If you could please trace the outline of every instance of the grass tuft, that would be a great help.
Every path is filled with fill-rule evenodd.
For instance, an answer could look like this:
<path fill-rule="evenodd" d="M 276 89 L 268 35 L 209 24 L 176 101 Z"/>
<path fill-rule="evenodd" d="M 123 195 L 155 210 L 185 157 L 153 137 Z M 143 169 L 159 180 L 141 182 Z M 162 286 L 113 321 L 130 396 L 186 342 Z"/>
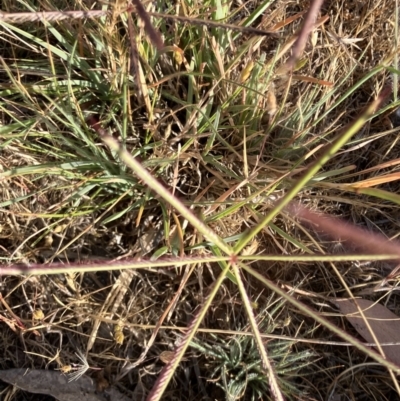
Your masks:
<path fill-rule="evenodd" d="M 392 400 L 400 395 L 389 346 L 373 351 L 335 307 L 335 299 L 357 296 L 380 302 L 396 313 L 399 216 L 398 72 L 398 4 L 388 0 L 366 3 L 340 0 L 335 2 L 287 2 L 282 0 L 149 2 L 53 0 L 3 0 L 0 16 L 1 51 L 0 66 L 0 315 L 2 360 L 0 368 L 72 370 L 72 380 L 89 374 L 129 394 L 131 383 L 139 383 L 149 400 L 168 399 L 284 400 L 367 399 Z M 35 399 L 3 385 L 0 391 L 17 399 Z M 98 377 L 92 370 L 102 369 Z"/>

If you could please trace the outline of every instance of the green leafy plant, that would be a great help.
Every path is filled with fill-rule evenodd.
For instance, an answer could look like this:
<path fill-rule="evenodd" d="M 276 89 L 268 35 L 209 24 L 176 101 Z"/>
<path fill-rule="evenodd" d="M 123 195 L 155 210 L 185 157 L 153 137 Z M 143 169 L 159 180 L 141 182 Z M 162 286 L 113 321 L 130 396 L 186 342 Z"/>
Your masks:
<path fill-rule="evenodd" d="M 202 341 L 193 339 L 190 344 L 191 348 L 199 352 L 206 360 L 204 368 L 209 372 L 209 380 L 224 390 L 227 401 L 233 401 L 243 398 L 251 400 L 265 399 L 274 400 L 269 383 L 268 373 L 262 363 L 257 343 L 251 335 L 238 334 L 225 341 L 223 337 L 212 334 L 208 337 L 204 337 Z M 306 369 L 315 359 L 315 354 L 309 350 L 298 350 L 293 341 L 267 340 L 262 344 L 265 346 L 280 388 L 283 394 L 288 400 L 303 399 L 306 394 L 303 392 L 299 378 L 306 373 Z M 266 313 L 261 313 L 257 316 L 258 328 L 261 333 L 270 334 L 279 326 L 277 316 L 285 303 L 282 299 L 272 308 L 266 308 Z"/>

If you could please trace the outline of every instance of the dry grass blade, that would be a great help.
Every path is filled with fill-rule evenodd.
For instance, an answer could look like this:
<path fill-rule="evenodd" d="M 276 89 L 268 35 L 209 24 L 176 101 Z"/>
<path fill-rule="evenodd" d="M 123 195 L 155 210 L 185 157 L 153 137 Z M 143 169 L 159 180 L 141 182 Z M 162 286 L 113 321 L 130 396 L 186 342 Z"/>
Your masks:
<path fill-rule="evenodd" d="M 397 373 L 400 373 L 400 367 L 390 361 L 388 361 L 380 355 L 370 350 L 362 343 L 333 324 L 327 319 L 309 307 L 299 301 L 291 295 L 287 293 L 277 285 L 260 274 L 255 270 L 246 265 L 241 264 L 241 267 L 265 284 L 270 288 L 274 290 L 274 292 L 283 298 L 303 312 L 316 320 L 346 341 L 350 342 L 354 346 L 375 360 Z"/>
<path fill-rule="evenodd" d="M 142 93 L 141 86 L 141 77 L 139 63 L 139 53 L 138 51 L 136 37 L 131 16 L 128 16 L 128 27 L 130 47 L 130 72 L 135 78 L 136 88 L 140 94 Z"/>
<path fill-rule="evenodd" d="M 164 48 L 164 44 L 160 34 L 153 26 L 150 20 L 149 14 L 147 12 L 143 6 L 140 0 L 131 0 L 134 5 L 139 16 L 143 21 L 144 23 L 144 27 L 147 34 L 152 42 L 158 49 L 158 50 L 162 50 Z"/>
<path fill-rule="evenodd" d="M 331 158 L 339 150 L 346 144 L 348 140 L 358 132 L 369 118 L 387 99 L 392 91 L 391 85 L 386 85 L 378 95 L 376 99 L 367 106 L 359 116 L 359 117 L 347 125 L 337 136 L 335 140 L 324 148 L 321 155 L 306 171 L 301 178 L 299 178 L 285 195 L 280 200 L 276 202 L 274 207 L 255 228 L 239 241 L 235 248 L 235 252 L 239 253 L 254 236 L 270 223 L 271 220 L 282 210 L 289 205 L 292 200 Z"/>
<path fill-rule="evenodd" d="M 194 268 L 194 265 L 190 270 L 187 266 L 184 276 L 181 281 L 179 288 L 174 295 L 173 299 L 169 303 L 162 314 L 156 325 L 150 338 L 146 344 L 145 348 L 137 360 L 133 363 L 129 363 L 125 366 L 123 368 L 120 374 L 116 380 L 118 381 L 122 379 L 127 373 L 136 367 L 143 362 L 146 356 L 150 349 L 153 345 L 156 339 L 158 333 L 164 321 L 167 317 L 172 311 L 178 300 L 181 295 L 182 291 Z"/>
<path fill-rule="evenodd" d="M 45 21 L 49 22 L 56 21 L 60 21 L 68 19 L 98 18 L 103 17 L 109 14 L 107 10 L 89 10 L 87 11 L 54 11 L 32 12 L 10 13 L 4 12 L 0 12 L 0 22 L 5 22 L 17 24 L 20 24 L 28 22 L 41 21 Z"/>
<path fill-rule="evenodd" d="M 268 356 L 266 348 L 263 343 L 260 333 L 253 311 L 250 301 L 248 297 L 241 277 L 241 273 L 237 264 L 232 266 L 236 278 L 238 283 L 239 290 L 241 294 L 242 300 L 245 306 L 252 331 L 255 338 L 256 343 L 258 351 L 260 355 L 263 367 L 268 377 L 271 393 L 275 401 L 284 401 L 284 398 L 279 386 L 276 373 L 272 364 Z"/>
<path fill-rule="evenodd" d="M 155 17 L 165 19 L 165 20 L 176 21 L 193 25 L 204 26 L 210 28 L 219 28 L 226 29 L 238 32 L 251 34 L 255 35 L 262 36 L 278 37 L 277 32 L 273 31 L 264 30 L 251 27 L 245 27 L 237 25 L 224 23 L 216 21 L 199 19 L 195 18 L 187 17 L 179 15 L 171 15 L 162 13 L 154 12 L 149 12 L 148 14 Z"/>
<path fill-rule="evenodd" d="M 390 182 L 399 180 L 400 178 L 400 173 L 393 173 L 389 174 L 385 174 L 364 180 L 355 183 L 349 184 L 349 185 L 354 188 L 367 188 Z"/>
<path fill-rule="evenodd" d="M 227 263 L 225 268 L 214 283 L 212 287 L 209 295 L 188 326 L 187 331 L 182 338 L 180 343 L 176 348 L 173 356 L 169 363 L 163 368 L 156 381 L 148 397 L 148 401 L 157 401 L 161 399 L 165 391 L 186 351 L 194 337 L 211 304 L 217 293 L 229 270 L 231 265 Z"/>
<path fill-rule="evenodd" d="M 0 12 L 0 22 L 6 22 L 20 24 L 28 22 L 41 21 L 45 21 L 49 22 L 60 21 L 67 19 L 99 18 L 110 14 L 105 10 L 89 10 L 87 11 L 55 11 L 33 12 L 12 13 Z M 144 22 L 144 27 L 147 34 L 155 46 L 160 50 L 164 49 L 164 44 L 160 34 L 152 25 L 148 14 L 139 0 L 133 0 L 137 12 L 139 16 Z M 126 11 L 130 11 L 129 7 Z"/>
<path fill-rule="evenodd" d="M 220 28 L 227 29 L 243 33 L 265 36 L 277 37 L 277 33 L 273 31 L 264 30 L 251 27 L 246 27 L 209 20 L 205 20 L 176 15 L 172 15 L 156 12 L 147 12 L 139 0 L 134 0 L 134 6 L 140 18 L 144 21 L 146 33 L 155 46 L 160 50 L 164 49 L 164 44 L 160 34 L 152 25 L 149 16 L 201 26 L 205 26 L 211 28 Z M 51 22 L 69 19 L 98 18 L 109 15 L 109 11 L 103 10 L 89 10 L 85 11 L 56 11 L 28 12 L 14 13 L 0 12 L 0 22 L 5 22 L 21 24 L 26 22 L 43 21 Z M 132 7 L 128 7 L 125 11 L 132 12 Z"/>
<path fill-rule="evenodd" d="M 135 172 L 137 176 L 145 182 L 149 188 L 162 197 L 181 213 L 185 218 L 209 240 L 216 244 L 223 251 L 228 254 L 232 254 L 232 249 L 222 241 L 220 237 L 203 222 L 188 208 L 179 200 L 171 194 L 169 190 L 148 172 L 137 159 L 133 158 L 131 154 L 126 149 L 122 148 L 118 142 L 108 135 L 102 136 L 102 138 L 106 145 L 110 147 L 112 150 L 117 152 L 121 158 L 121 160 Z"/>
<path fill-rule="evenodd" d="M 315 19 L 321 1 L 256 0 L 252 1 L 199 0 L 170 2 L 142 0 L 2 1 L 0 23 L 3 48 L 0 69 L 0 174 L 2 197 L 0 201 L 0 348 L 5 350 L 0 369 L 45 367 L 58 375 L 42 376 L 52 385 L 59 377 L 70 400 L 89 400 L 75 391 L 90 375 L 100 388 L 92 400 L 104 399 L 107 387 L 117 379 L 119 388 L 127 395 L 138 375 L 139 383 L 130 398 L 143 400 L 151 389 L 150 399 L 175 400 L 219 399 L 234 400 L 398 400 L 400 392 L 391 374 L 400 370 L 390 357 L 390 345 L 398 346 L 395 333 L 385 342 L 375 336 L 368 344 L 353 328 L 331 301 L 363 294 L 375 301 L 381 294 L 387 308 L 396 313 L 399 283 L 396 269 L 383 277 L 400 257 L 396 240 L 400 229 L 399 104 L 384 89 L 389 77 L 396 93 L 399 11 L 393 12 L 393 0 L 366 2 L 339 0 L 324 3 Z M 284 211 L 295 197 L 318 216 L 314 218 Z M 10 386 L 0 392 L 7 399 L 34 401 L 40 396 L 20 393 Z M 386 249 L 368 232 L 381 232 L 380 240 L 395 239 Z M 314 228 L 333 231 L 340 237 L 316 234 Z M 366 229 L 348 233 L 350 224 Z M 53 394 L 58 400 L 67 401 L 62 394 Z M 370 319 L 359 311 L 363 324 Z"/>
<path fill-rule="evenodd" d="M 130 72 L 134 77 L 138 94 L 142 96 L 148 111 L 149 117 L 149 123 L 151 124 L 153 117 L 151 102 L 149 96 L 149 91 L 146 83 L 146 79 L 143 72 L 142 68 L 140 64 L 140 58 L 138 48 L 138 43 L 139 39 L 134 26 L 131 14 L 128 17 L 128 28 L 130 48 Z"/>
<path fill-rule="evenodd" d="M 315 22 L 317 18 L 318 13 L 322 5 L 324 0 L 312 0 L 309 9 L 307 13 L 302 27 L 299 33 L 293 48 L 292 54 L 288 61 L 286 65 L 287 69 L 290 70 L 294 67 L 297 61 L 301 56 L 304 50 L 307 40 L 308 36 L 312 30 Z"/>
<path fill-rule="evenodd" d="M 87 347 L 87 351 L 91 350 L 95 342 L 98 330 L 100 326 L 101 322 L 101 316 L 102 318 L 106 312 L 112 318 L 117 310 L 121 303 L 122 299 L 126 293 L 135 274 L 138 274 L 132 269 L 127 269 L 122 271 L 120 275 L 114 284 L 105 301 L 97 315 L 98 317 L 94 322 L 92 328 L 91 333 L 89 337 Z"/>

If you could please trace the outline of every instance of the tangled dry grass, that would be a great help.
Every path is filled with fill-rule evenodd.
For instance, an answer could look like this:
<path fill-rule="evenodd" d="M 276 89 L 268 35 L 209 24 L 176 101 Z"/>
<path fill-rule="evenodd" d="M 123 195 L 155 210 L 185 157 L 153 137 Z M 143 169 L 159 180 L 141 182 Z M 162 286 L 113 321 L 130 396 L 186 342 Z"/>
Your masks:
<path fill-rule="evenodd" d="M 398 233 L 398 125 L 393 113 L 397 110 L 396 22 L 394 0 L 324 2 L 303 53 L 290 74 L 286 65 L 310 4 L 305 1 L 212 1 L 144 4 L 166 49 L 157 51 L 137 13 L 126 13 L 126 3 L 118 0 L 105 6 L 95 1 L 2 1 L 3 13 L 64 10 L 78 12 L 107 8 L 107 16 L 51 22 L 41 16 L 39 21 L 1 20 L 0 127 L 1 148 L 0 255 L 3 266 L 57 264 L 50 274 L 0 276 L 1 369 L 20 368 L 60 370 L 60 374 L 91 375 L 101 395 L 110 385 L 136 400 L 148 395 L 205 303 L 225 264 L 223 249 L 148 186 L 149 182 L 128 169 L 130 155 L 228 246 L 242 243 L 275 205 L 347 126 L 391 83 L 394 94 L 330 160 L 296 194 L 302 205 L 396 240 Z M 287 400 L 392 400 L 400 398 L 389 370 L 353 346 L 345 345 L 337 334 L 277 294 L 245 269 L 240 276 L 281 392 Z M 245 244 L 242 255 L 288 255 L 287 259 L 270 261 L 257 256 L 246 263 L 267 279 L 347 333 L 361 338 L 330 300 L 365 293 L 370 300 L 384 299 L 386 307 L 397 313 L 397 279 L 375 291 L 395 265 L 387 261 L 334 260 L 335 255 L 353 252 L 352 245 L 313 230 L 289 212 L 282 211 Z M 164 394 L 164 399 L 279 399 L 261 361 L 240 286 L 232 269 L 217 290 L 200 325 Z M 5 384 L 0 390 L 5 399 L 39 399 Z M 111 137 L 127 151 L 128 156 L 104 143 L 103 136 Z M 268 32 L 264 37 L 249 29 L 233 30 L 221 26 L 221 22 Z M 296 256 L 330 254 L 333 259 L 302 261 Z M 217 26 L 187 23 L 187 19 L 216 21 Z M 125 260 L 141 263 L 140 269 L 122 269 Z M 165 255 L 176 262 L 156 265 Z M 182 17 L 173 20 L 157 13 Z M 94 263 L 103 267 L 91 270 Z"/>

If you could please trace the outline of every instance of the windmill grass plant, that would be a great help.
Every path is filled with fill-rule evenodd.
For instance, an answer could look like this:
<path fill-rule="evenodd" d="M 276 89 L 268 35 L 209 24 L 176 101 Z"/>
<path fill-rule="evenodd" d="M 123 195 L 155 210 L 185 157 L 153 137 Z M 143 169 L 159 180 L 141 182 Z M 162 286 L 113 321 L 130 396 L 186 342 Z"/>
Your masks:
<path fill-rule="evenodd" d="M 399 230 L 398 124 L 392 116 L 400 105 L 397 96 L 398 5 L 391 0 L 373 2 L 339 1 L 288 2 L 283 0 L 146 2 L 67 0 L 3 0 L 1 7 L 0 110 L 1 167 L 0 232 L 0 282 L 1 368 L 59 369 L 61 375 L 68 365 L 83 367 L 75 377 L 102 369 L 95 379 L 113 385 L 136 400 L 139 387 L 148 399 L 394 400 L 400 397 L 396 376 L 400 369 L 379 349 L 368 347 L 331 301 L 367 293 L 370 300 L 384 299 L 385 305 L 396 313 L 396 275 L 390 276 L 390 286 L 379 287 L 400 258 L 400 247 L 396 241 Z M 16 393 L 13 399 L 35 399 L 36 395 Z M 2 395 L 15 391 L 3 385 Z"/>

